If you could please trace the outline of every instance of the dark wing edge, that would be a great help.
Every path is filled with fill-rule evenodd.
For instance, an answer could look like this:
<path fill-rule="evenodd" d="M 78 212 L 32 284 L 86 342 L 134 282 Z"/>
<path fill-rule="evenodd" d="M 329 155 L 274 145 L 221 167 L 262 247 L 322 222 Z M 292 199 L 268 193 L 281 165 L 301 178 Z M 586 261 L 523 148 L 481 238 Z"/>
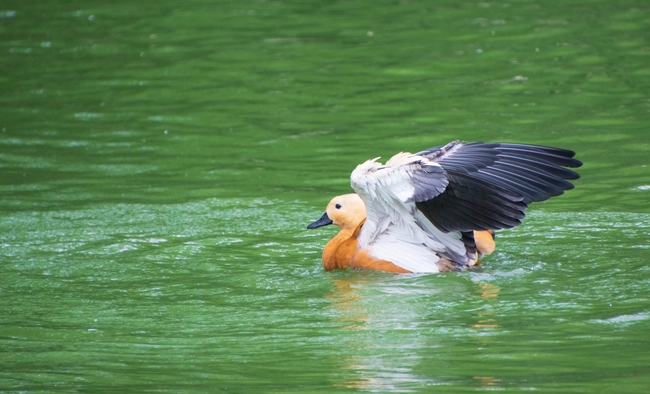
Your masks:
<path fill-rule="evenodd" d="M 517 226 L 525 216 L 524 212 L 530 203 L 544 201 L 574 187 L 569 181 L 579 179 L 579 174 L 567 168 L 579 168 L 583 163 L 574 158 L 575 152 L 569 150 L 544 146 L 510 143 L 489 143 L 477 142 L 465 144 L 458 141 L 454 141 L 442 147 L 433 148 L 417 153 L 441 165 L 447 173 L 449 184 L 443 193 L 429 200 L 416 202 L 417 208 L 438 228 L 443 231 L 498 230 Z"/>

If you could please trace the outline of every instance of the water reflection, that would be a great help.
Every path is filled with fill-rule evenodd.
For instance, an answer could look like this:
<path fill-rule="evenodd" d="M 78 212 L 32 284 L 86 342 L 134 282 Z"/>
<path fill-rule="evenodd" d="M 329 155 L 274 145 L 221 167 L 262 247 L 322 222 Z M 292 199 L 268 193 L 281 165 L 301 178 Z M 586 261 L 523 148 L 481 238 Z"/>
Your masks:
<path fill-rule="evenodd" d="M 388 305 L 386 309 L 377 306 L 377 302 L 384 298 L 365 294 L 370 289 L 381 287 L 384 278 L 371 276 L 360 277 L 366 273 L 359 273 L 355 275 L 346 277 L 331 277 L 333 284 L 331 294 L 327 297 L 331 302 L 330 306 L 335 315 L 334 321 L 347 323 L 342 328 L 346 330 L 356 330 L 359 334 L 353 333 L 346 337 L 346 348 L 351 349 L 347 354 L 344 367 L 351 372 L 348 379 L 339 385 L 348 388 L 369 390 L 375 392 L 412 392 L 412 386 L 426 384 L 431 378 L 418 375 L 412 372 L 420 358 L 418 353 L 409 349 L 416 349 L 424 345 L 422 340 L 404 342 L 403 337 L 386 331 L 385 323 L 390 322 L 393 328 L 403 329 L 417 323 L 417 317 L 413 309 L 406 307 L 398 311 Z"/>
<path fill-rule="evenodd" d="M 477 323 L 472 325 L 473 328 L 485 329 L 486 328 L 497 328 L 499 327 L 492 315 L 494 314 L 494 310 L 490 309 L 491 310 L 483 310 L 476 312 L 479 319 Z M 496 299 L 501 288 L 491 283 L 477 282 L 478 287 L 479 295 L 481 299 L 490 300 L 496 300 Z"/>
<path fill-rule="evenodd" d="M 474 378 L 476 384 L 477 382 L 478 386 L 484 389 L 500 390 L 503 388 L 498 387 L 499 381 L 501 380 L 491 376 L 475 376 Z"/>
<path fill-rule="evenodd" d="M 457 309 L 459 305 L 436 306 L 437 296 L 447 298 L 446 290 L 428 286 L 431 282 L 418 282 L 417 276 L 396 276 L 363 272 L 350 272 L 328 277 L 332 282 L 332 292 L 326 297 L 330 302 L 329 306 L 333 321 L 342 323 L 346 355 L 343 361 L 343 368 L 349 371 L 349 378 L 338 386 L 377 392 L 412 392 L 421 387 L 449 384 L 447 377 L 431 371 L 431 360 L 436 366 L 455 362 L 454 356 L 449 354 L 445 343 L 439 343 L 441 335 L 457 329 L 459 341 L 479 339 L 477 344 L 481 349 L 490 347 L 491 335 L 479 335 L 499 327 L 493 308 L 472 308 L 469 312 L 472 324 L 465 324 L 459 327 L 456 320 L 447 322 L 446 314 L 451 310 Z M 493 283 L 479 282 L 464 282 L 467 286 L 457 295 L 461 300 L 475 298 L 492 304 L 498 297 L 501 288 Z M 467 376 L 468 380 L 485 388 L 498 388 L 499 378 L 488 376 Z M 425 369 L 426 374 L 418 373 Z"/>
<path fill-rule="evenodd" d="M 332 278 L 333 284 L 333 292 L 325 298 L 331 301 L 331 306 L 339 316 L 332 319 L 337 322 L 344 322 L 349 324 L 342 327 L 344 329 L 365 329 L 365 324 L 368 319 L 368 313 L 364 309 L 359 301 L 363 298 L 354 290 L 353 281 L 347 278 Z"/>

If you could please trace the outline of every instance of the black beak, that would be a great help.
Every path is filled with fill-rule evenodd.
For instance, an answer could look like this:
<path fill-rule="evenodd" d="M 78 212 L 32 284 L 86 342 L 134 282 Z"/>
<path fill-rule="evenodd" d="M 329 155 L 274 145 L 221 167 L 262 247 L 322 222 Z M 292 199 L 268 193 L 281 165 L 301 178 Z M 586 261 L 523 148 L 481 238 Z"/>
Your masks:
<path fill-rule="evenodd" d="M 308 229 L 313 229 L 332 224 L 333 222 L 328 216 L 326 212 L 325 212 L 321 218 L 307 226 Z"/>

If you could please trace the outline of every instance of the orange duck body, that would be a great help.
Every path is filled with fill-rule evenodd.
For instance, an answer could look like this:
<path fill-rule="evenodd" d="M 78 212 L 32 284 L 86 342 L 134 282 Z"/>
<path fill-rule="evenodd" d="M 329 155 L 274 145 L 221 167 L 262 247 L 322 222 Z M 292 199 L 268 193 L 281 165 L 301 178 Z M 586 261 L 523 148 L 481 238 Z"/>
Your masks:
<path fill-rule="evenodd" d="M 351 267 L 397 273 L 410 273 L 412 272 L 385 260 L 374 258 L 368 250 L 359 248 L 359 242 L 357 238 L 366 220 L 366 211 L 362 200 L 354 193 L 335 197 L 328 205 L 325 215 L 318 221 L 312 224 L 310 228 L 320 227 L 319 222 L 325 224 L 335 224 L 341 229 L 325 246 L 322 256 L 324 270 L 329 271 Z M 474 235 L 479 255 L 489 255 L 495 250 L 493 231 L 475 231 Z M 442 259 L 437 262 L 439 272 L 451 271 L 455 270 L 450 261 Z"/>

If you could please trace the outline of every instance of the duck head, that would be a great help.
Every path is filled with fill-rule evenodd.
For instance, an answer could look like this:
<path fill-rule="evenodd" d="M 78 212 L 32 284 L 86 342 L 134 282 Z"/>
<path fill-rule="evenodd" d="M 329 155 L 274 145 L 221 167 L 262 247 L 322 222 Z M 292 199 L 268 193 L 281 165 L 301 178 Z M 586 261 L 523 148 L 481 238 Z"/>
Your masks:
<path fill-rule="evenodd" d="M 350 228 L 354 230 L 366 217 L 366 212 L 364 203 L 358 195 L 354 194 L 347 194 L 335 197 L 330 201 L 324 214 L 320 219 L 307 226 L 308 229 L 313 229 L 325 226 L 330 224 L 334 224 L 344 229 Z"/>

